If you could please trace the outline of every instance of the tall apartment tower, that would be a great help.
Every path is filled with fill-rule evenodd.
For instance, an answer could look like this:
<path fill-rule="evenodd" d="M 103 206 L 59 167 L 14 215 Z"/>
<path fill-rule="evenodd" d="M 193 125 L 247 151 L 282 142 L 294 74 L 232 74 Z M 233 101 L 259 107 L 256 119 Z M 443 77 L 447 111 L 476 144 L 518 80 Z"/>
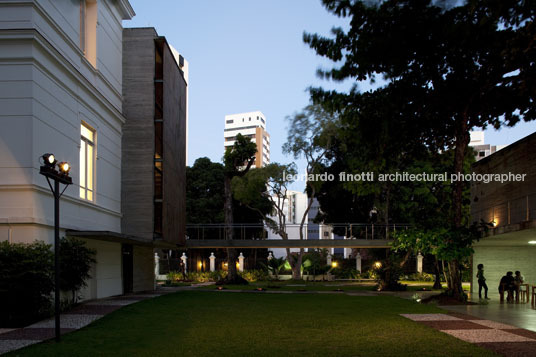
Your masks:
<path fill-rule="evenodd" d="M 270 138 L 268 133 L 266 130 L 266 117 L 262 112 L 258 111 L 250 112 L 229 115 L 225 115 L 224 142 L 225 149 L 235 144 L 236 137 L 239 133 L 246 137 L 250 138 L 252 142 L 256 143 L 257 151 L 254 164 L 252 167 L 262 167 L 270 163 Z"/>

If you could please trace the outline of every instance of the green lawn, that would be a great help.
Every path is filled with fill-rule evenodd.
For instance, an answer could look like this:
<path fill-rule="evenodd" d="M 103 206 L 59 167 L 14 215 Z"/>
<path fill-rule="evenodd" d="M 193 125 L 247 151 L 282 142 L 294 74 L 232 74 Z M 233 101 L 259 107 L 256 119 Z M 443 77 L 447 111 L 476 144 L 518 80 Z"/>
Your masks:
<path fill-rule="evenodd" d="M 88 327 L 64 336 L 60 344 L 50 342 L 32 346 L 11 354 L 25 356 L 127 356 L 136 355 L 149 356 L 172 355 L 203 356 L 238 355 L 272 356 L 289 355 L 416 356 L 449 356 L 456 355 L 491 356 L 490 352 L 399 316 L 400 313 L 435 313 L 444 311 L 432 306 L 421 305 L 407 300 L 387 296 L 371 297 L 360 297 L 334 294 L 283 294 L 183 291 L 127 306 L 107 316 Z"/>
<path fill-rule="evenodd" d="M 295 291 L 331 291 L 335 290 L 352 291 L 371 291 L 376 290 L 376 283 L 372 281 L 368 282 L 343 282 L 339 281 L 329 282 L 317 282 L 295 281 L 260 281 L 256 282 L 253 282 L 248 285 L 226 285 L 224 288 L 234 290 L 254 290 L 260 288 L 276 291 L 278 290 Z M 408 285 L 407 290 L 410 291 L 418 291 L 425 287 L 428 290 L 432 290 L 433 282 L 411 282 L 405 281 L 400 283 Z M 217 289 L 217 286 L 213 285 L 208 285 L 210 286 L 199 287 L 200 289 L 213 290 Z"/>

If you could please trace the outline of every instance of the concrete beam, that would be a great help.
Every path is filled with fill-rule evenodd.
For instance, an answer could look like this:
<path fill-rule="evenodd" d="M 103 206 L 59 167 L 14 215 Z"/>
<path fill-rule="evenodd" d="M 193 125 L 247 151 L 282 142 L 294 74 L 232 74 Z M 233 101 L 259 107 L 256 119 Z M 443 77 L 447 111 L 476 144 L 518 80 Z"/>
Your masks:
<path fill-rule="evenodd" d="M 326 239 L 316 240 L 229 240 L 200 240 L 190 239 L 186 241 L 186 248 L 390 248 L 391 240 L 371 240 L 357 239 L 335 240 Z"/>

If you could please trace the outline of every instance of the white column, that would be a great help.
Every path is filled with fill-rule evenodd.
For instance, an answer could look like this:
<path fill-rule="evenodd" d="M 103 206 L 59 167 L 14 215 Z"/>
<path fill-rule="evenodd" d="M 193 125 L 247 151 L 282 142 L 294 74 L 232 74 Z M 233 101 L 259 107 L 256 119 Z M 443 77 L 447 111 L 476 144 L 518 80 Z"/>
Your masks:
<path fill-rule="evenodd" d="M 272 258 L 273 260 L 273 257 L 272 252 L 269 252 L 269 254 L 267 258 L 269 262 Z"/>
<path fill-rule="evenodd" d="M 356 270 L 358 270 L 361 274 L 362 270 L 362 263 L 361 256 L 359 251 L 357 251 L 356 258 Z"/>
<path fill-rule="evenodd" d="M 211 254 L 209 258 L 210 262 L 210 271 L 213 272 L 215 271 L 215 263 L 216 257 L 215 257 L 213 252 L 211 252 Z"/>
<path fill-rule="evenodd" d="M 423 271 L 423 257 L 420 252 L 419 252 L 417 256 L 417 271 L 418 273 L 422 273 Z"/>
<path fill-rule="evenodd" d="M 332 255 L 329 253 L 328 252 L 327 259 L 327 265 L 330 266 L 331 266 L 332 262 Z"/>
<path fill-rule="evenodd" d="M 244 257 L 242 253 L 243 252 L 241 252 L 238 258 L 239 262 L 239 271 L 242 272 L 243 272 L 244 268 Z"/>
<path fill-rule="evenodd" d="M 183 251 L 183 253 L 180 259 L 181 259 L 184 266 L 184 272 L 187 273 L 187 257 L 185 253 Z"/>

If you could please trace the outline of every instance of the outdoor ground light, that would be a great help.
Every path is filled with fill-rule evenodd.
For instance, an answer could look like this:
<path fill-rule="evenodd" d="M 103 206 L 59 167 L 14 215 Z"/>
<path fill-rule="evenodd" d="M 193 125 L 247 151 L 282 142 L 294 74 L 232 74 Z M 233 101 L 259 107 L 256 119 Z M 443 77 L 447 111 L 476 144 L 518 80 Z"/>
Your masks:
<path fill-rule="evenodd" d="M 338 265 L 339 264 L 335 261 L 333 261 L 331 265 L 333 267 L 331 268 L 336 268 Z"/>
<path fill-rule="evenodd" d="M 382 263 L 379 261 L 378 261 L 374 263 L 374 268 L 376 269 L 380 269 L 382 267 Z"/>
<path fill-rule="evenodd" d="M 528 244 L 535 245 L 536 245 L 536 240 L 531 240 L 533 241 L 529 241 Z"/>
<path fill-rule="evenodd" d="M 50 153 L 47 153 L 41 156 L 43 165 L 40 168 L 40 174 L 46 177 L 48 183 L 54 198 L 54 255 L 55 277 L 55 335 L 56 341 L 60 342 L 60 259 L 59 219 L 60 216 L 59 209 L 59 202 L 68 185 L 72 184 L 72 179 L 69 175 L 70 167 L 69 163 L 65 161 L 58 163 L 54 155 Z M 60 192 L 60 183 L 65 185 L 64 189 Z M 54 181 L 54 187 L 51 183 L 51 180 Z"/>

